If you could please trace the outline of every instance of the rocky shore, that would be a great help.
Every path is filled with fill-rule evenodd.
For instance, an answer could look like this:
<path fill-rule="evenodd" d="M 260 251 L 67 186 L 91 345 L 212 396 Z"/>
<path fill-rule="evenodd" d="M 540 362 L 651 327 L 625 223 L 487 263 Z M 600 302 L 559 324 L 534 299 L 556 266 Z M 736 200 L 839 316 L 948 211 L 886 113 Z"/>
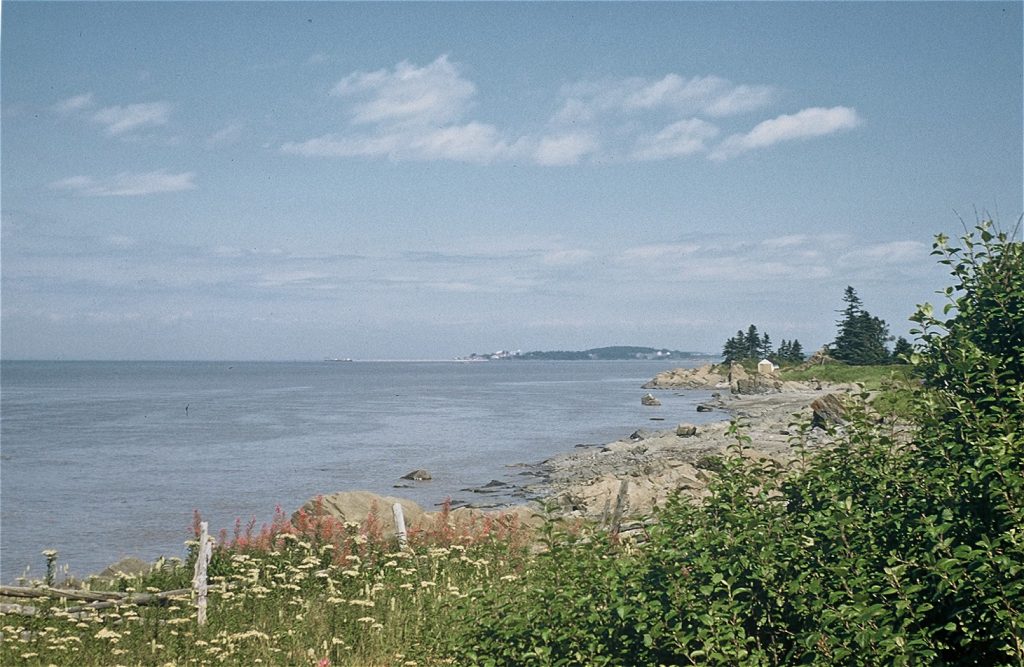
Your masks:
<path fill-rule="evenodd" d="M 542 506 L 554 510 L 558 516 L 603 521 L 612 513 L 620 513 L 624 520 L 637 520 L 649 515 L 655 506 L 662 505 L 675 489 L 697 500 L 704 496 L 722 456 L 737 440 L 728 432 L 731 420 L 740 419 L 751 442 L 744 454 L 754 457 L 767 457 L 783 463 L 792 457 L 791 437 L 796 421 L 815 419 L 820 424 L 842 420 L 842 395 L 854 387 L 814 382 L 783 382 L 773 373 L 748 373 L 736 364 L 723 374 L 719 367 L 706 366 L 695 369 L 678 369 L 661 373 L 641 388 L 650 390 L 707 389 L 709 399 L 697 406 L 697 411 L 721 413 L 721 421 L 696 426 L 686 422 L 686 415 L 678 415 L 679 423 L 668 430 L 638 430 L 625 439 L 601 445 L 583 446 L 524 468 L 514 495 L 524 498 L 524 504 L 495 510 L 465 507 L 451 513 L 452 521 L 472 521 L 490 512 L 513 513 L 523 522 L 532 523 Z M 357 492 L 342 492 L 323 496 L 318 507 L 314 499 L 304 506 L 305 511 L 323 511 L 345 521 L 363 521 L 372 504 L 383 510 L 400 501 L 411 524 L 433 521 L 438 516 L 407 501 Z M 393 528 L 389 511 L 380 513 L 387 528 Z M 821 439 L 825 431 L 813 429 L 811 439 Z"/>

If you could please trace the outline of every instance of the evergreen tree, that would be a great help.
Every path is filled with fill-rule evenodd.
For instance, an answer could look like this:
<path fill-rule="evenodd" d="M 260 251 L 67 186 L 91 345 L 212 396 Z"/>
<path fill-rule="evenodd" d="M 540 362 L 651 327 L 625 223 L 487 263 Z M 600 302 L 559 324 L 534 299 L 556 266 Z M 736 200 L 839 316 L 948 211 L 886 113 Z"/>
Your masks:
<path fill-rule="evenodd" d="M 885 345 L 889 337 L 887 324 L 879 318 L 873 316 L 862 308 L 862 304 L 853 287 L 847 286 L 843 299 L 847 305 L 842 312 L 843 318 L 837 323 L 838 331 L 836 339 L 832 344 L 832 356 L 841 361 L 855 365 L 881 364 L 890 362 L 891 356 Z"/>
<path fill-rule="evenodd" d="M 767 332 L 762 335 L 757 356 L 760 358 L 767 359 L 771 357 L 773 352 L 772 342 Z"/>
<path fill-rule="evenodd" d="M 900 336 L 895 343 L 892 355 L 893 363 L 898 363 L 900 364 L 908 362 L 910 355 L 913 351 L 913 346 L 904 337 Z"/>
<path fill-rule="evenodd" d="M 790 344 L 790 349 L 788 357 L 791 362 L 798 363 L 805 361 L 806 357 L 800 343 L 796 338 Z"/>
<path fill-rule="evenodd" d="M 728 339 L 724 345 L 722 355 L 726 363 L 730 363 L 734 361 L 739 361 L 745 356 L 745 350 L 744 335 L 741 329 L 735 337 Z"/>
<path fill-rule="evenodd" d="M 748 328 L 745 339 L 746 348 L 744 358 L 749 359 L 757 359 L 760 350 L 761 338 L 755 325 L 751 324 Z"/>
<path fill-rule="evenodd" d="M 790 361 L 791 351 L 791 346 L 790 342 L 783 338 L 776 352 L 776 362 L 780 364 L 786 363 Z"/>

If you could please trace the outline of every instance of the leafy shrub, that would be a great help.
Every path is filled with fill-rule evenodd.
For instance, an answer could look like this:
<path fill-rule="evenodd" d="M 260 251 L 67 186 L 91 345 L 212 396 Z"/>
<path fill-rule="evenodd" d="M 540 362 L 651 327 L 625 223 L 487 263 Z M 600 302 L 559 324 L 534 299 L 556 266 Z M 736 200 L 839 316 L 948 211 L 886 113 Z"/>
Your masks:
<path fill-rule="evenodd" d="M 891 422 L 879 421 L 864 394 L 851 402 L 848 425 L 820 450 L 805 449 L 809 425 L 800 425 L 793 441 L 801 455 L 791 468 L 742 456 L 746 438 L 737 426 L 737 447 L 725 458 L 703 504 L 694 505 L 677 496 L 660 513 L 648 544 L 631 550 L 602 537 L 552 540 L 549 551 L 531 563 L 517 588 L 495 589 L 466 607 L 468 633 L 458 637 L 452 651 L 462 663 L 493 665 L 789 665 L 1021 664 L 1024 659 L 1024 440 L 1020 434 L 1024 418 L 1024 256 L 1019 245 L 983 226 L 964 239 L 966 251 L 948 247 L 942 237 L 935 246 L 958 282 L 946 292 L 957 314 L 939 322 L 926 305 L 919 310 L 921 342 L 913 361 L 926 384 L 912 398 L 915 421 L 909 434 Z"/>

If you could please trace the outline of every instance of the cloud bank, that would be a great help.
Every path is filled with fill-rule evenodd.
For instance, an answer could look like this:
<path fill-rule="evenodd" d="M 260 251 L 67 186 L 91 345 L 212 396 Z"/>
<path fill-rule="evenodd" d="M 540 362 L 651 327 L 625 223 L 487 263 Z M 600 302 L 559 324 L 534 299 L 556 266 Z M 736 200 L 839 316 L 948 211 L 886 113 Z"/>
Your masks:
<path fill-rule="evenodd" d="M 685 77 L 673 72 L 657 78 L 629 77 L 579 81 L 561 87 L 556 102 L 556 110 L 544 125 L 527 134 L 517 134 L 471 116 L 479 94 L 478 86 L 465 75 L 464 68 L 443 55 L 422 67 L 404 60 L 392 68 L 348 73 L 329 92 L 342 106 L 347 121 L 342 128 L 302 141 L 290 141 L 281 145 L 282 152 L 301 156 L 385 158 L 396 161 L 446 160 L 482 164 L 514 160 L 549 166 L 575 165 L 590 160 L 629 162 L 675 159 L 698 155 L 719 162 L 786 141 L 816 138 L 855 128 L 862 122 L 855 109 L 843 106 L 808 108 L 755 123 L 750 130 L 729 133 L 722 141 L 723 123 L 751 126 L 742 118 L 763 110 L 778 101 L 782 93 L 770 84 L 738 84 L 717 75 Z"/>

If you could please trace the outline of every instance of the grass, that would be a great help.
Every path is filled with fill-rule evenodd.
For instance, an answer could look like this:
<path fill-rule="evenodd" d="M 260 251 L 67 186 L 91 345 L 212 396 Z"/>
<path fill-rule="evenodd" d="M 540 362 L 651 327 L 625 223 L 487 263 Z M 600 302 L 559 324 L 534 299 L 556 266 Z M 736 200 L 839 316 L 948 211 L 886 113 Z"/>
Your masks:
<path fill-rule="evenodd" d="M 197 626 L 195 606 L 187 596 L 162 606 L 141 606 L 129 603 L 106 609 L 75 610 L 83 603 L 65 600 L 33 602 L 39 613 L 32 617 L 1 613 L 0 665 L 280 665 L 351 666 L 451 664 L 445 654 L 456 612 L 493 587 L 508 585 L 520 575 L 528 559 L 524 529 L 511 520 L 483 521 L 455 526 L 444 512 L 434 525 L 410 534 L 410 547 L 399 550 L 393 538 L 382 536 L 371 521 L 360 526 L 329 519 L 278 520 L 257 535 L 239 535 L 221 542 L 211 562 L 207 625 Z M 188 565 L 170 564 L 144 577 L 119 579 L 119 588 L 140 593 L 190 587 L 192 571 Z"/>
<path fill-rule="evenodd" d="M 855 383 L 863 385 L 867 391 L 876 391 L 884 389 L 894 384 L 908 385 L 912 381 L 911 365 L 865 365 L 859 366 L 835 363 L 815 366 L 805 370 L 799 370 L 794 367 L 780 369 L 780 375 L 783 380 L 803 381 L 816 380 L 835 383 Z"/>

